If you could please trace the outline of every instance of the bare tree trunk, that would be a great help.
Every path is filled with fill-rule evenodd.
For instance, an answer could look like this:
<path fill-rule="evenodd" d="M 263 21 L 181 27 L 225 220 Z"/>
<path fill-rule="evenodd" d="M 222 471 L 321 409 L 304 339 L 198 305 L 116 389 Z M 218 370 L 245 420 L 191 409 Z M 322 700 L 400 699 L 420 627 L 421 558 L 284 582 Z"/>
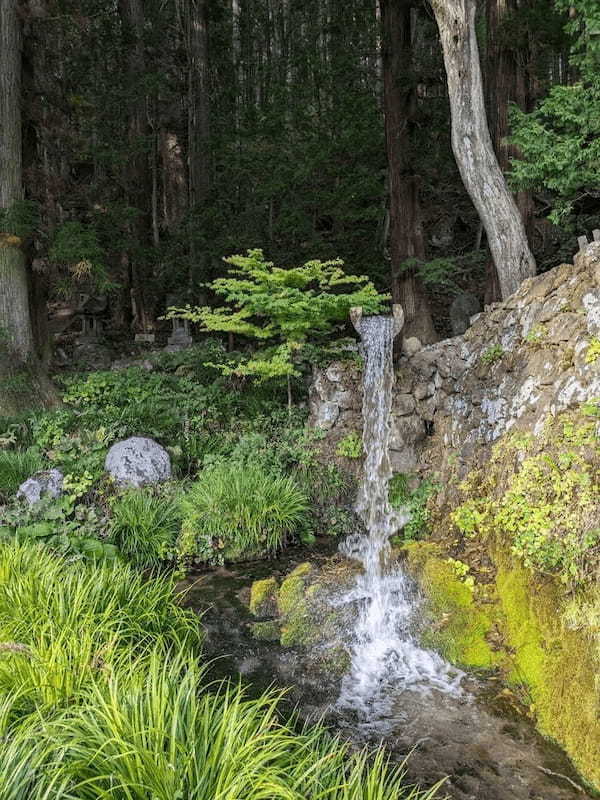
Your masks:
<path fill-rule="evenodd" d="M 409 259 L 424 260 L 425 246 L 419 196 L 420 178 L 412 172 L 409 153 L 411 134 L 416 112 L 415 82 L 412 72 L 412 0 L 380 0 L 382 28 L 382 54 L 386 143 L 389 177 L 390 231 L 390 252 L 392 272 L 392 302 L 402 304 L 405 314 L 404 336 L 417 336 L 423 343 L 431 343 L 437 339 L 425 290 L 413 266 L 405 265 Z"/>
<path fill-rule="evenodd" d="M 17 0 L 0 0 L 0 210 L 8 210 L 24 198 L 22 167 L 21 71 L 22 39 L 21 23 L 18 15 Z M 34 347 L 29 305 L 27 272 L 21 240 L 0 226 L 0 359 L 7 347 L 18 361 L 25 363 L 33 355 Z"/>
<path fill-rule="evenodd" d="M 447 76 L 452 122 L 452 147 L 462 179 L 484 225 L 499 281 L 503 299 L 513 293 L 524 279 L 535 274 L 535 262 L 529 247 L 521 215 L 507 186 L 494 151 L 487 123 L 478 48 L 475 29 L 476 0 L 430 0 L 439 29 Z"/>

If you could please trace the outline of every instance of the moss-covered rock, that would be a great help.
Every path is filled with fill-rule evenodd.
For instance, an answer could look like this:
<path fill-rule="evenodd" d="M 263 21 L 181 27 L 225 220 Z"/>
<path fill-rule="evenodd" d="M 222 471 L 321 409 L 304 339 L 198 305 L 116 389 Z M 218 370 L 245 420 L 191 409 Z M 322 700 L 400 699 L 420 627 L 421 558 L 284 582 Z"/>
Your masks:
<path fill-rule="evenodd" d="M 263 641 L 280 641 L 280 630 L 279 623 L 273 619 L 268 621 L 262 621 L 256 622 L 251 625 L 252 634 L 255 639 Z"/>
<path fill-rule="evenodd" d="M 250 593 L 249 610 L 254 616 L 259 617 L 275 616 L 277 613 L 277 601 L 278 583 L 275 578 L 272 577 L 261 580 L 255 581 L 252 585 Z"/>
<path fill-rule="evenodd" d="M 427 610 L 431 623 L 423 637 L 423 644 L 438 650 L 452 662 L 467 667 L 488 669 L 498 665 L 502 660 L 502 654 L 492 647 L 489 640 L 495 630 L 494 622 L 482 600 L 485 587 L 478 587 L 465 574 L 461 575 L 455 566 L 458 562 L 443 556 L 441 546 L 423 542 L 411 542 L 405 548 L 410 569 L 418 577 L 427 597 Z"/>
<path fill-rule="evenodd" d="M 595 639 L 584 629 L 575 629 L 564 623 L 565 609 L 570 602 L 563 585 L 554 577 L 539 575 L 524 566 L 501 542 L 489 543 L 495 570 L 495 579 L 487 584 L 467 583 L 456 569 L 456 560 L 449 557 L 440 543 L 415 542 L 406 547 L 407 564 L 423 588 L 432 625 L 424 637 L 424 644 L 440 650 L 451 662 L 470 667 L 499 667 L 509 683 L 520 687 L 520 694 L 529 697 L 531 713 L 542 733 L 556 740 L 568 753 L 583 776 L 597 787 L 600 783 L 600 655 Z M 579 596 L 580 603 L 585 603 L 586 593 L 583 589 Z"/>

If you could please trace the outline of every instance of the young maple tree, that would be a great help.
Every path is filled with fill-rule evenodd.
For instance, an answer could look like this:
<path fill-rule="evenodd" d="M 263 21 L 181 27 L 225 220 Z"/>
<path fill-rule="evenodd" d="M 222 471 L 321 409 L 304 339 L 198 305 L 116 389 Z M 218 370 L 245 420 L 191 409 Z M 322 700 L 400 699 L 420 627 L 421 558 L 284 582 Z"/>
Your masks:
<path fill-rule="evenodd" d="M 210 283 L 209 287 L 227 303 L 225 307 L 170 308 L 167 317 L 187 319 L 198 324 L 202 330 L 239 334 L 265 343 L 251 355 L 235 363 L 212 364 L 224 374 L 251 376 L 261 380 L 285 376 L 288 384 L 288 400 L 291 404 L 290 377 L 298 375 L 302 349 L 309 340 L 317 340 L 331 334 L 337 326 L 347 320 L 352 307 L 361 306 L 365 315 L 380 312 L 389 297 L 378 292 L 372 282 L 365 276 L 348 275 L 342 270 L 343 262 L 338 259 L 324 261 L 312 260 L 297 268 L 280 268 L 265 259 L 262 249 L 251 249 L 244 255 L 235 255 L 223 260 L 232 267 L 229 274 Z"/>

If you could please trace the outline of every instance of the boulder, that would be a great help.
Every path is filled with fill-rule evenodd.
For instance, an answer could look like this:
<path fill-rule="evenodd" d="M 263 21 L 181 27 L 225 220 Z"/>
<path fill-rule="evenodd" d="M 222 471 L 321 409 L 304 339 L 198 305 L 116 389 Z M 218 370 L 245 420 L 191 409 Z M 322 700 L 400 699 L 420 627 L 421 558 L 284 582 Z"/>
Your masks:
<path fill-rule="evenodd" d="M 21 484 L 17 492 L 17 497 L 24 499 L 31 505 L 35 504 L 44 496 L 49 496 L 56 499 L 62 495 L 63 479 L 63 475 L 58 469 L 51 469 L 46 471 L 41 471 L 36 473 Z"/>
<path fill-rule="evenodd" d="M 160 483 L 169 479 L 172 473 L 169 454 L 161 445 L 149 438 L 134 436 L 116 443 L 108 451 L 105 462 L 105 469 L 118 485 L 123 486 L 138 487 L 148 484 Z"/>

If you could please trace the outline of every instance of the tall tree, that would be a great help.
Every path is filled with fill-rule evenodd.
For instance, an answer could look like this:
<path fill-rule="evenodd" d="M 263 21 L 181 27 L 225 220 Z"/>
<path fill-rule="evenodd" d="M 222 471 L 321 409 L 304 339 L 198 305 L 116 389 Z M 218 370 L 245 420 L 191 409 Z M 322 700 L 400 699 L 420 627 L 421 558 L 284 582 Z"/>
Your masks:
<path fill-rule="evenodd" d="M 144 331 L 151 330 L 154 324 L 150 289 L 148 257 L 144 252 L 151 242 L 151 224 L 149 203 L 152 196 L 152 184 L 148 154 L 148 145 L 151 139 L 148 121 L 148 97 L 143 84 L 147 76 L 144 40 L 144 9 L 142 0 L 118 0 L 118 4 L 127 56 L 127 84 L 129 91 L 128 105 L 129 161 L 127 168 L 127 190 L 130 203 L 134 211 L 131 227 L 133 245 L 129 252 L 123 254 L 123 262 L 130 291 L 133 320 L 132 327 Z"/>
<path fill-rule="evenodd" d="M 382 52 L 386 146 L 388 162 L 389 204 L 390 223 L 389 239 L 392 273 L 392 294 L 394 302 L 402 305 L 405 315 L 405 336 L 417 336 L 422 342 L 429 343 L 437 338 L 432 321 L 428 298 L 416 270 L 419 261 L 425 258 L 425 244 L 419 195 L 420 179 L 414 172 L 411 156 L 413 133 L 417 108 L 416 83 L 413 67 L 413 32 L 414 0 L 379 0 L 382 25 Z"/>
<path fill-rule="evenodd" d="M 515 40 L 514 29 L 518 22 L 519 13 L 530 0 L 486 0 L 486 57 L 485 82 L 489 128 L 499 165 L 505 175 L 509 170 L 511 159 L 518 157 L 518 150 L 509 140 L 509 109 L 512 103 L 525 112 L 531 110 L 532 92 L 531 60 L 527 30 Z M 526 190 L 518 190 L 515 194 L 515 200 L 522 217 L 528 239 L 531 243 L 534 209 L 532 193 Z M 495 267 L 492 261 L 489 271 L 486 299 L 491 302 L 500 298 L 496 294 L 500 288 Z"/>
<path fill-rule="evenodd" d="M 0 0 L 0 334 L 2 338 L 0 355 L 7 346 L 18 361 L 24 364 L 33 356 L 34 347 L 29 305 L 27 272 L 22 239 L 19 235 L 19 209 L 24 198 L 22 152 L 21 85 L 22 62 L 22 31 L 17 0 Z"/>
<path fill-rule="evenodd" d="M 475 25 L 476 0 L 430 0 L 439 29 L 446 70 L 451 112 L 452 146 L 462 179 L 484 225 L 498 277 L 502 297 L 506 298 L 515 291 L 523 280 L 535 273 L 535 261 L 529 247 L 524 225 L 516 204 L 508 188 L 494 151 L 487 121 Z"/>

